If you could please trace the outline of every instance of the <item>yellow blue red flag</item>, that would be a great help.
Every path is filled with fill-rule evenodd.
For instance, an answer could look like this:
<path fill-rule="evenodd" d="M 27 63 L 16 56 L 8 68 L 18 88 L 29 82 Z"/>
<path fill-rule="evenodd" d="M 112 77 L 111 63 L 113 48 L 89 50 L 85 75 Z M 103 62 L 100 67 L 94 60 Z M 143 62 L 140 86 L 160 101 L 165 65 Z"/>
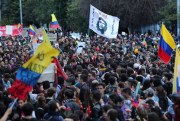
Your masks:
<path fill-rule="evenodd" d="M 173 38 L 169 32 L 166 28 L 164 24 L 162 22 L 161 32 L 161 36 L 159 42 L 158 51 L 158 55 L 161 60 L 166 64 L 168 64 L 170 60 L 172 51 L 174 50 L 176 46 L 175 42 Z"/>
<path fill-rule="evenodd" d="M 32 25 L 30 25 L 29 28 L 28 34 L 31 35 L 35 36 L 34 35 L 36 34 L 34 28 L 33 29 Z"/>
<path fill-rule="evenodd" d="M 50 28 L 60 28 L 60 27 L 56 18 L 54 14 L 51 14 L 52 18 L 52 22 L 50 24 Z"/>
<path fill-rule="evenodd" d="M 26 99 L 26 98 L 28 94 L 32 89 L 32 87 L 36 84 L 42 73 L 48 66 L 52 61 L 54 58 L 52 57 L 56 57 L 59 55 L 59 51 L 51 46 L 51 45 L 48 38 L 46 33 L 44 29 L 43 30 L 43 37 L 44 41 L 42 43 L 37 49 L 33 57 L 30 58 L 23 66 L 19 68 L 17 72 L 16 79 L 11 88 L 8 89 L 8 91 L 13 97 L 21 99 Z"/>

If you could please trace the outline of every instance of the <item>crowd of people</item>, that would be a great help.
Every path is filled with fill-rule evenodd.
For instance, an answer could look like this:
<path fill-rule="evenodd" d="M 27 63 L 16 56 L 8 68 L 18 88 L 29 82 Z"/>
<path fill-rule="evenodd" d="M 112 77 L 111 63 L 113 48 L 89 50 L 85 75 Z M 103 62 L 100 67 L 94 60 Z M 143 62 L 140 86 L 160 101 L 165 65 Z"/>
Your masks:
<path fill-rule="evenodd" d="M 13 100 L 6 90 L 11 87 L 16 76 L 16 72 L 19 67 L 32 57 L 33 53 L 33 49 L 30 37 L 24 38 L 20 36 L 16 37 L 1 37 L 0 44 L 0 117 L 0 121 L 10 120 L 11 121 L 86 121 L 180 121 L 180 94 L 176 93 L 172 93 L 173 83 L 173 76 L 175 56 L 175 52 L 173 52 L 170 62 L 166 65 L 158 58 L 158 43 L 160 36 L 159 34 L 146 33 L 142 34 L 118 35 L 117 39 L 108 39 L 95 35 L 88 38 L 82 36 L 80 40 L 75 39 L 70 36 L 63 35 L 59 37 L 55 46 L 60 52 L 58 59 L 64 71 L 68 77 L 67 80 L 60 76 L 59 75 L 57 85 L 51 85 L 48 79 L 41 83 L 38 83 L 29 94 L 28 98 L 25 100 L 18 99 L 16 104 L 11 108 Z M 81 53 L 76 53 L 78 41 L 82 41 L 86 42 L 86 46 L 83 48 Z M 176 41 L 177 45 L 180 43 Z"/>

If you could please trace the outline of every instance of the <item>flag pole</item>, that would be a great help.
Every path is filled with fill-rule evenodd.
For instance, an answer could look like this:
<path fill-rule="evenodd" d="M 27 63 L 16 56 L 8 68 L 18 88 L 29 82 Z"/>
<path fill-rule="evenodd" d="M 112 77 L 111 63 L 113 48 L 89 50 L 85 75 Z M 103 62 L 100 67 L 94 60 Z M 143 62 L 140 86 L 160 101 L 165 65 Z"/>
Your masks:
<path fill-rule="evenodd" d="M 180 0 L 177 0 L 177 36 L 179 36 L 180 36 Z M 178 41 L 180 41 L 179 38 L 180 37 L 178 37 Z"/>
<path fill-rule="evenodd" d="M 12 109 L 17 101 L 18 99 L 19 98 L 15 98 L 11 106 L 9 107 Z"/>
<path fill-rule="evenodd" d="M 90 60 L 90 29 L 88 27 L 88 56 Z"/>
<path fill-rule="evenodd" d="M 90 30 L 88 25 L 88 56 L 90 60 Z M 90 6 L 91 4 L 91 0 L 90 1 Z M 90 17 L 89 16 L 89 18 L 90 18 Z M 88 18 L 88 20 L 89 20 L 89 19 Z"/>
<path fill-rule="evenodd" d="M 20 20 L 21 24 L 23 24 L 22 15 L 22 2 L 23 1 L 19 0 L 20 10 Z"/>

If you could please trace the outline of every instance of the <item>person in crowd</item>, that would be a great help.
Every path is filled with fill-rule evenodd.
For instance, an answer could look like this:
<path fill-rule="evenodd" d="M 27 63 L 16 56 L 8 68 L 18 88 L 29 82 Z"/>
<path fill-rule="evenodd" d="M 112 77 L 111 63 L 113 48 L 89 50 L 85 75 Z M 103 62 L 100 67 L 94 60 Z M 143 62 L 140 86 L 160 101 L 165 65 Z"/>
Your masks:
<path fill-rule="evenodd" d="M 117 111 L 114 109 L 109 109 L 107 112 L 106 120 L 109 121 L 118 121 L 117 116 Z"/>
<path fill-rule="evenodd" d="M 37 119 L 32 117 L 32 114 L 34 109 L 32 104 L 28 103 L 27 103 L 23 105 L 22 108 L 23 115 L 21 119 L 21 121 L 39 121 Z"/>
<path fill-rule="evenodd" d="M 47 92 L 46 97 L 46 101 L 47 103 L 52 100 L 54 100 L 55 96 L 55 91 L 54 87 L 52 87 L 48 89 Z"/>
<path fill-rule="evenodd" d="M 170 73 L 164 72 L 163 75 L 163 81 L 164 83 L 163 88 L 164 88 L 166 92 L 168 97 L 170 96 L 171 93 L 172 95 L 172 90 L 173 86 L 172 82 L 171 78 L 172 80 L 172 74 Z"/>
<path fill-rule="evenodd" d="M 122 94 L 124 98 L 124 102 L 125 112 L 125 120 L 130 118 L 131 116 L 132 109 L 131 96 L 131 89 L 129 87 L 125 87 L 122 91 Z"/>
<path fill-rule="evenodd" d="M 107 115 L 107 111 L 110 109 L 113 109 L 113 107 L 109 104 L 105 105 L 102 107 L 102 114 L 103 112 L 102 116 L 97 120 L 100 121 L 105 121 Z"/>
<path fill-rule="evenodd" d="M 98 119 L 102 114 L 101 115 L 102 111 L 102 107 L 100 102 L 101 98 L 101 93 L 97 91 L 95 91 L 94 93 L 93 91 L 92 97 L 93 105 L 92 103 L 91 109 L 92 111 L 90 117 L 92 121 L 97 121 Z"/>
<path fill-rule="evenodd" d="M 109 97 L 109 104 L 111 104 L 114 110 L 115 109 L 117 112 L 117 119 L 120 121 L 125 121 L 125 117 L 123 113 L 123 108 L 124 102 L 123 98 L 116 94 L 111 94 Z M 125 114 L 125 111 L 124 112 Z"/>
<path fill-rule="evenodd" d="M 87 107 L 89 102 L 90 92 L 90 88 L 87 83 L 86 83 L 88 79 L 88 75 L 84 74 L 81 74 L 80 78 L 80 82 L 81 86 L 80 87 L 80 91 L 79 98 L 83 106 L 83 107 L 85 111 Z"/>
<path fill-rule="evenodd" d="M 63 121 L 63 117 L 61 116 L 59 112 L 60 108 L 59 103 L 57 101 L 53 100 L 52 99 L 49 103 L 48 101 L 48 112 L 44 115 L 44 119 L 46 120 L 53 121 Z"/>
<path fill-rule="evenodd" d="M 74 98 L 74 91 L 71 89 L 65 89 L 64 94 L 65 98 L 64 96 L 64 100 L 63 103 L 64 101 L 64 106 L 67 107 L 69 107 L 71 110 L 73 114 L 74 112 L 80 110 L 80 107 L 78 103 L 76 103 L 76 100 Z"/>
<path fill-rule="evenodd" d="M 0 80 L 0 82 L 3 86 L 5 91 L 10 87 L 11 87 L 10 79 L 9 81 L 10 76 L 7 72 L 5 75 L 4 73 L 2 80 Z"/>
<path fill-rule="evenodd" d="M 97 90 L 101 93 L 102 97 L 101 104 L 103 105 L 108 103 L 108 97 L 105 93 L 105 84 L 103 83 L 99 83 L 97 86 Z"/>

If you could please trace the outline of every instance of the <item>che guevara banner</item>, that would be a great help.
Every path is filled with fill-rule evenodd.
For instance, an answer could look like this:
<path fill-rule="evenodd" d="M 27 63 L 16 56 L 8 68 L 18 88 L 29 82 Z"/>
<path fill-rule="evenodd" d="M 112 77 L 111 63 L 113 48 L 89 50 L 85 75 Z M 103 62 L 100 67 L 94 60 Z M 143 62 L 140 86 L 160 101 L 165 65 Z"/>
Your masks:
<path fill-rule="evenodd" d="M 58 56 L 59 52 L 58 50 L 52 47 L 48 39 L 48 37 L 44 29 L 43 32 L 43 38 L 44 38 L 43 42 L 36 50 L 35 54 L 24 64 L 23 65 L 23 66 L 19 68 L 16 75 L 16 79 L 13 84 L 8 90 L 12 97 L 20 99 L 26 99 L 28 94 L 32 89 L 32 88 L 37 82 L 43 72 L 48 66 L 52 61 L 54 58 Z"/>
<path fill-rule="evenodd" d="M 89 25 L 89 28 L 98 34 L 104 37 L 109 38 L 117 38 L 118 31 L 119 27 L 119 23 L 120 19 L 117 17 L 112 16 L 105 13 L 99 10 L 93 6 L 91 4 L 90 9 Z"/>

